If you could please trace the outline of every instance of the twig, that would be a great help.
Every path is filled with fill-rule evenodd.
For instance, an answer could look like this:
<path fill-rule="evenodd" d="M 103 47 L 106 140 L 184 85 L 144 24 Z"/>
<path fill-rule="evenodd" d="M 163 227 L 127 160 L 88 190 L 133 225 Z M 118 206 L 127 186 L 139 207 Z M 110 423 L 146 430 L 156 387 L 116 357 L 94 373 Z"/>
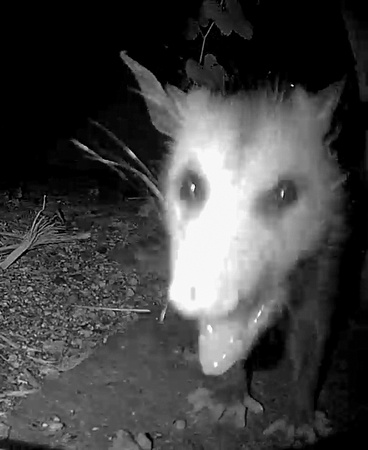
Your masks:
<path fill-rule="evenodd" d="M 93 306 L 78 305 L 74 305 L 74 307 L 79 308 L 97 310 L 105 310 L 112 311 L 125 312 L 144 313 L 151 313 L 151 310 L 147 309 L 124 308 L 101 307 Z"/>
<path fill-rule="evenodd" d="M 18 244 L 12 244 L 14 245 L 5 246 L 0 248 L 0 252 L 8 252 L 8 251 L 16 249 L 18 246 Z"/>
<path fill-rule="evenodd" d="M 4 399 L 8 397 L 24 397 L 31 394 L 35 393 L 39 391 L 39 389 L 30 389 L 32 390 L 16 391 L 9 391 L 2 394 L 0 394 L 0 399 Z"/>
<path fill-rule="evenodd" d="M 26 354 L 26 357 L 37 363 L 39 363 L 44 365 L 48 365 L 48 366 L 56 364 L 54 362 L 45 360 L 41 358 L 37 358 L 30 355 Z"/>
<path fill-rule="evenodd" d="M 202 63 L 203 58 L 204 49 L 206 42 L 206 40 L 208 36 L 211 31 L 212 27 L 214 26 L 215 22 L 213 21 L 210 26 L 205 35 L 202 34 L 203 39 L 201 49 L 199 60 L 199 62 L 202 66 L 203 62 Z"/>
<path fill-rule="evenodd" d="M 1 232 L 0 230 L 0 235 L 7 237 L 13 238 L 17 238 L 21 239 L 22 237 L 22 235 L 18 233 Z"/>
<path fill-rule="evenodd" d="M 168 302 L 166 302 L 166 303 L 161 311 L 159 321 L 159 323 L 163 323 L 165 319 L 168 307 Z"/>
<path fill-rule="evenodd" d="M 19 349 L 19 345 L 15 343 L 9 339 L 7 338 L 2 334 L 0 334 L 0 339 L 1 339 L 5 342 L 10 346 L 13 348 L 18 349 Z"/>
<path fill-rule="evenodd" d="M 66 235 L 65 236 L 61 235 L 57 237 L 55 235 L 54 240 L 50 240 L 49 238 L 41 236 L 39 240 L 37 242 L 37 246 L 44 245 L 46 245 L 56 243 L 64 243 L 73 242 L 77 240 L 82 240 L 89 239 L 92 233 L 88 232 L 82 232 L 84 233 L 79 233 L 74 236 Z M 5 253 L 11 250 L 17 249 L 19 246 L 18 244 L 14 244 L 8 246 L 0 247 L 0 253 Z M 4 268 L 5 267 L 2 267 L 3 262 L 2 264 L 1 262 L 0 267 Z"/>

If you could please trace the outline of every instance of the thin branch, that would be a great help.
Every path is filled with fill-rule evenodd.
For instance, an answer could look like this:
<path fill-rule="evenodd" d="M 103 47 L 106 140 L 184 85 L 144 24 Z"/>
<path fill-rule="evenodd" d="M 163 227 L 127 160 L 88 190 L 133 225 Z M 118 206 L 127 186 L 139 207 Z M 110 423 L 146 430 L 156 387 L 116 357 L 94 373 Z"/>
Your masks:
<path fill-rule="evenodd" d="M 2 334 L 0 332 L 0 339 L 2 340 L 6 343 L 13 348 L 18 349 L 19 349 L 19 345 L 15 343 L 6 337 Z"/>
<path fill-rule="evenodd" d="M 0 231 L 0 235 L 5 237 L 14 238 L 20 238 L 21 240 L 22 236 L 20 233 L 15 233 L 3 232 Z"/>
<path fill-rule="evenodd" d="M 206 40 L 211 30 L 215 23 L 214 21 L 213 21 L 210 26 L 206 33 L 203 37 L 203 38 L 200 55 L 199 62 L 202 66 L 203 64 L 203 59 L 204 49 L 206 42 Z"/>
<path fill-rule="evenodd" d="M 78 305 L 74 305 L 74 307 L 79 308 L 95 310 L 102 310 L 111 311 L 124 312 L 143 313 L 151 313 L 151 310 L 147 309 L 124 308 L 101 307 L 93 306 Z"/>

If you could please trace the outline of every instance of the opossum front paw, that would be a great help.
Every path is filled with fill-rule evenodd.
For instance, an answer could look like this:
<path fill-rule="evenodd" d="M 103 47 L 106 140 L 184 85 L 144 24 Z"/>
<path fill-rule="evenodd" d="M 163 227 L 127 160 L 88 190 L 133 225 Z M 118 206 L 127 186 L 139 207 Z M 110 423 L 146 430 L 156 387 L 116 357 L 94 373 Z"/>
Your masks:
<path fill-rule="evenodd" d="M 233 401 L 229 403 L 227 402 L 216 400 L 212 392 L 205 388 L 199 388 L 189 394 L 188 401 L 192 405 L 192 410 L 189 414 L 196 422 L 208 419 L 213 422 L 230 425 L 236 428 L 244 428 L 246 425 L 247 412 L 251 412 L 257 414 L 263 413 L 263 406 L 256 400 L 246 394 L 243 401 Z"/>
<path fill-rule="evenodd" d="M 199 388 L 189 394 L 188 401 L 191 405 L 192 409 L 189 413 L 190 417 L 197 423 L 203 421 L 210 420 L 212 423 L 217 422 L 223 424 L 229 424 L 237 428 L 244 428 L 246 423 L 246 415 L 247 409 L 245 405 L 239 401 L 228 404 L 215 399 L 212 392 L 205 388 Z"/>
<path fill-rule="evenodd" d="M 219 422 L 224 423 L 230 423 L 237 428 L 244 428 L 246 425 L 247 413 L 260 414 L 264 412 L 262 404 L 246 393 L 242 402 L 235 402 L 231 404 L 226 406 L 221 417 L 220 416 Z"/>
<path fill-rule="evenodd" d="M 247 408 L 241 402 L 237 402 L 226 406 L 220 418 L 219 419 L 219 423 L 225 424 L 229 424 L 233 426 L 238 429 L 246 427 L 246 420 Z"/>
<path fill-rule="evenodd" d="M 287 443 L 292 445 L 295 449 L 301 445 L 306 444 L 312 444 L 316 442 L 319 437 L 324 437 L 330 435 L 332 430 L 330 422 L 325 413 L 316 411 L 313 423 L 309 424 L 296 425 L 284 419 L 279 419 L 272 423 L 263 433 L 265 435 L 271 435 L 277 432 L 282 432 L 285 436 Z"/>
<path fill-rule="evenodd" d="M 248 394 L 245 394 L 243 402 L 243 404 L 247 410 L 255 414 L 260 414 L 264 412 L 264 408 L 262 404 Z"/>

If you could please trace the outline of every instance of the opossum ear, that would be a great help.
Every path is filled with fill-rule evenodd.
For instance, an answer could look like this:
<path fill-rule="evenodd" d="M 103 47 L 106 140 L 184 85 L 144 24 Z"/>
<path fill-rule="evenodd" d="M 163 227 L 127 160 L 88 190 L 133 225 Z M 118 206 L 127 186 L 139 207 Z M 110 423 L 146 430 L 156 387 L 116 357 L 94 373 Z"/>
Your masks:
<path fill-rule="evenodd" d="M 317 96 L 316 103 L 317 114 L 316 115 L 316 119 L 322 123 L 330 124 L 331 117 L 337 107 L 341 97 L 342 92 L 344 88 L 346 81 L 345 79 L 340 81 L 331 85 L 327 88 L 322 91 L 321 90 Z"/>
<path fill-rule="evenodd" d="M 133 73 L 138 83 L 141 90 L 141 94 L 145 99 L 151 121 L 155 128 L 160 132 L 172 138 L 174 137 L 180 124 L 180 112 L 185 93 L 172 86 L 168 86 L 165 90 L 160 83 L 152 73 L 128 56 L 125 52 L 121 52 L 120 56 Z"/>
<path fill-rule="evenodd" d="M 311 120 L 315 122 L 316 126 L 323 132 L 330 126 L 333 114 L 339 102 L 345 83 L 345 79 L 332 85 L 315 95 L 309 94 L 301 88 L 297 88 L 294 93 L 294 100 L 299 109 L 309 116 Z"/>

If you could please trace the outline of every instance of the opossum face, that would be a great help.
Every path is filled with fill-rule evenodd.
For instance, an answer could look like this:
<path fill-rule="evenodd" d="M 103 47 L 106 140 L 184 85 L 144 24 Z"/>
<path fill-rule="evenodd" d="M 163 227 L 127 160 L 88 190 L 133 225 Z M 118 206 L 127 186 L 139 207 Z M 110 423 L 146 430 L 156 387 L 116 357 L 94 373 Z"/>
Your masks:
<path fill-rule="evenodd" d="M 336 185 L 341 175 L 336 164 L 323 144 L 323 136 L 328 126 L 329 116 L 320 112 L 304 93 L 297 91 L 289 101 L 282 103 L 266 96 L 224 98 L 211 96 L 208 92 L 200 90 L 189 94 L 181 107 L 181 121 L 176 134 L 169 163 L 166 188 L 168 228 L 171 236 L 171 266 L 172 274 L 169 292 L 170 300 L 183 315 L 204 320 L 223 317 L 238 307 L 240 299 L 248 317 L 255 317 L 263 304 L 265 296 L 269 305 L 281 301 L 275 297 L 277 290 L 300 258 L 316 250 L 331 225 L 339 195 Z"/>
<path fill-rule="evenodd" d="M 268 325 L 270 315 L 287 301 L 288 291 L 286 287 L 288 275 L 299 260 L 316 252 L 333 241 L 331 237 L 340 226 L 341 182 L 342 176 L 336 163 L 323 144 L 323 137 L 329 127 L 331 113 L 336 103 L 336 86 L 325 91 L 320 97 L 312 98 L 297 88 L 289 100 L 281 102 L 262 93 L 226 98 L 215 96 L 202 88 L 187 94 L 173 87 L 163 88 L 153 74 L 130 58 L 125 52 L 120 55 L 134 73 L 145 98 L 153 125 L 173 140 L 172 150 L 165 173 L 166 183 L 165 191 L 167 228 L 170 234 L 171 256 L 171 275 L 169 296 L 172 303 L 183 316 L 197 318 L 200 330 L 199 357 L 204 372 L 208 374 L 222 374 L 236 361 L 246 356 L 262 329 Z"/>

